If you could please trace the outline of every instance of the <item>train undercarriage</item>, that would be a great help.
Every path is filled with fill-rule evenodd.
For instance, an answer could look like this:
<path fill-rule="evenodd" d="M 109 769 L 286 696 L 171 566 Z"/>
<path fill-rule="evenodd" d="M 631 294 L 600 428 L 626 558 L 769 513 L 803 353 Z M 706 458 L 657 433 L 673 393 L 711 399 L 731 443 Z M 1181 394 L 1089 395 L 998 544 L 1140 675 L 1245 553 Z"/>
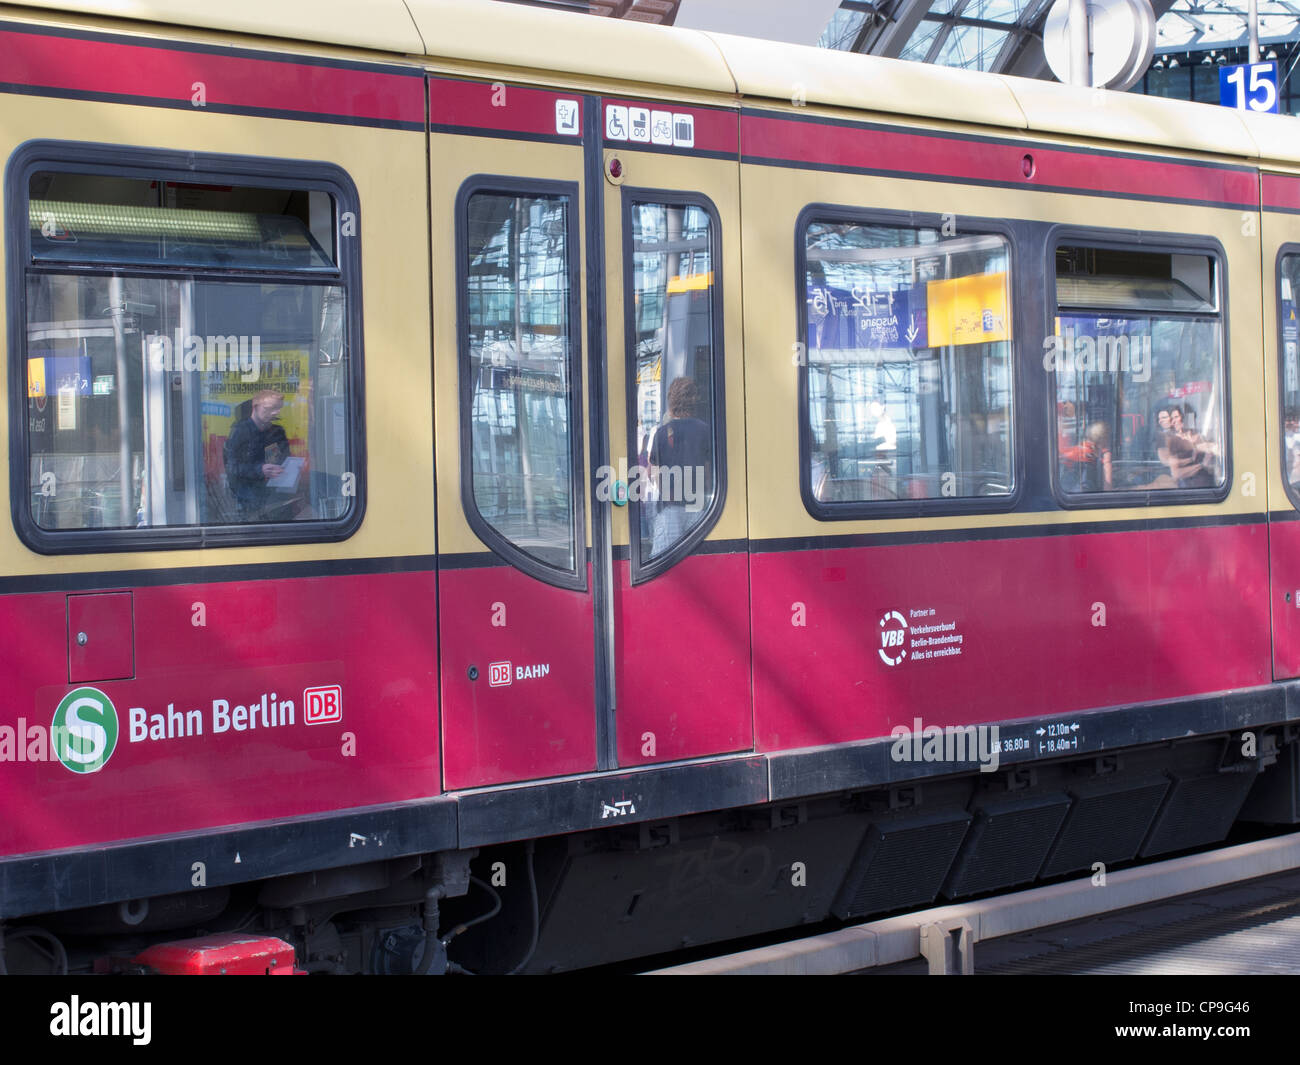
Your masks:
<path fill-rule="evenodd" d="M 1234 832 L 1257 832 L 1300 822 L 1300 735 L 1294 726 L 1281 725 L 954 776 L 456 851 L 423 854 L 24 918 L 3 926 L 3 965 L 9 973 L 157 971 L 158 945 L 189 941 L 256 944 L 274 938 L 292 946 L 297 971 L 312 973 L 534 973 L 571 971 L 832 921 L 848 922 L 1060 879 L 1068 879 L 1219 843 Z"/>

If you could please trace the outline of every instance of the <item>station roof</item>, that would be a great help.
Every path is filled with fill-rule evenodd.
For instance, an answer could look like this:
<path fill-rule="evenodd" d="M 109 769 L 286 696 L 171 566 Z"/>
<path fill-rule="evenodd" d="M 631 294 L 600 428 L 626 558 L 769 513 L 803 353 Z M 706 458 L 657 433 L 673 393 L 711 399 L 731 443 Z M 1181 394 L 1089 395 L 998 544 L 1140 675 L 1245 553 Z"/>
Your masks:
<path fill-rule="evenodd" d="M 1052 0 L 844 0 L 821 36 L 822 47 L 1030 77 L 1049 77 L 1040 38 Z M 1248 0 L 1150 0 L 1157 19 L 1156 54 L 1244 47 L 1248 39 L 1246 20 Z M 1258 0 L 1260 42 L 1265 45 L 1296 41 L 1300 34 L 1300 2 L 1296 0 Z"/>

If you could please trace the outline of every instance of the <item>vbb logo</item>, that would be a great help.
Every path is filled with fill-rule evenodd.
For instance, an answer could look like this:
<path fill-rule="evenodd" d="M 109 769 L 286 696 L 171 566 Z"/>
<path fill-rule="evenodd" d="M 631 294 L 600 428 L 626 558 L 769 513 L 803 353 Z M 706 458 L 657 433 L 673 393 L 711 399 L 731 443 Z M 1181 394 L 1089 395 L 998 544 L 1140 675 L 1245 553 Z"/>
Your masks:
<path fill-rule="evenodd" d="M 895 666 L 906 658 L 908 652 L 904 646 L 908 625 L 903 615 L 896 611 L 890 611 L 880 619 L 881 645 L 878 652 L 883 662 L 889 666 Z"/>
<path fill-rule="evenodd" d="M 512 682 L 512 665 L 510 661 L 494 662 L 489 664 L 489 687 L 509 686 Z"/>
<path fill-rule="evenodd" d="M 342 705 L 341 686 L 323 686 L 306 689 L 303 694 L 304 720 L 307 725 L 315 725 L 338 722 L 342 720 Z"/>

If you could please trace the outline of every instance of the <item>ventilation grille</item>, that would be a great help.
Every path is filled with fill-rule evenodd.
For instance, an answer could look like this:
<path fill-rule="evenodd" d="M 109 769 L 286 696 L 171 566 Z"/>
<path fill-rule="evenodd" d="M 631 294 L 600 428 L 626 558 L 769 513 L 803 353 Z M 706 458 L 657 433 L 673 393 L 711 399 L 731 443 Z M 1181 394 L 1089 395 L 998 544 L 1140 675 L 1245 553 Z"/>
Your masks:
<path fill-rule="evenodd" d="M 975 820 L 943 888 L 943 894 L 949 898 L 996 890 L 1033 880 L 1041 867 L 1062 823 L 1071 801 L 1064 793 L 1050 793 L 1025 798 L 996 800 L 977 806 Z"/>
<path fill-rule="evenodd" d="M 972 819 L 967 811 L 955 809 L 925 815 L 878 820 L 870 826 L 832 907 L 835 916 L 846 919 L 903 908 L 927 905 L 933 902 Z"/>
<path fill-rule="evenodd" d="M 1174 776 L 1174 782 L 1141 853 L 1143 857 L 1201 846 L 1223 840 L 1237 816 L 1256 777 L 1256 771 L 1215 773 L 1190 777 Z"/>
<path fill-rule="evenodd" d="M 1048 856 L 1040 875 L 1048 877 L 1089 869 L 1096 862 L 1111 864 L 1134 858 L 1152 823 L 1161 802 L 1169 788 L 1169 781 L 1163 777 L 1143 781 L 1121 780 L 1071 790 L 1075 800 L 1059 836 Z"/>

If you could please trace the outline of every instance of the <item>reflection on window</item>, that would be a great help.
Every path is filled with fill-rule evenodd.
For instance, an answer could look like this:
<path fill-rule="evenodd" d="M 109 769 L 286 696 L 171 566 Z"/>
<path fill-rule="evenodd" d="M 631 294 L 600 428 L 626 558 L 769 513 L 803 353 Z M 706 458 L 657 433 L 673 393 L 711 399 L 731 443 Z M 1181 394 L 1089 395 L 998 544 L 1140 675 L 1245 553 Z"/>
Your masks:
<path fill-rule="evenodd" d="M 636 399 L 636 466 L 650 474 L 640 492 L 634 479 L 630 486 L 634 534 L 639 537 L 641 560 L 663 555 L 677 545 L 705 518 L 715 493 L 716 443 L 720 419 L 713 387 L 715 364 L 713 341 L 714 268 L 712 223 L 709 214 L 699 206 L 633 203 L 632 214 Z"/>
<path fill-rule="evenodd" d="M 1056 263 L 1057 319 L 1043 361 L 1053 383 L 1057 417 L 1058 480 L 1066 493 L 1219 488 L 1224 482 L 1223 344 L 1215 261 L 1207 255 L 1065 247 L 1058 249 Z"/>
<path fill-rule="evenodd" d="M 1300 255 L 1285 255 L 1281 259 L 1279 285 L 1282 343 L 1282 359 L 1283 423 L 1285 458 L 1284 475 L 1294 491 L 1300 492 L 1300 365 L 1300 325 L 1298 325 L 1296 296 L 1300 285 Z"/>
<path fill-rule="evenodd" d="M 542 562 L 572 572 L 576 566 L 573 471 L 572 394 L 572 333 L 567 198 L 478 193 L 469 199 L 467 225 L 468 346 L 474 501 L 480 516 L 515 547 Z"/>
<path fill-rule="evenodd" d="M 45 268 L 26 277 L 26 375 L 30 505 L 34 523 L 43 530 L 152 528 L 340 519 L 349 511 L 355 494 L 348 427 L 349 363 L 345 347 L 345 296 L 338 284 L 282 279 L 297 266 L 333 271 L 332 260 L 308 228 L 313 210 L 326 247 L 333 238 L 333 202 L 323 193 L 179 186 L 167 183 L 42 173 L 32 178 L 32 258 Z M 275 260 L 276 281 L 205 279 L 203 268 L 232 262 L 213 251 L 220 246 L 251 273 Z M 146 245 L 159 253 L 151 262 L 173 269 L 168 276 L 140 277 L 124 264 L 140 261 Z M 281 252 L 287 234 L 295 252 L 286 258 Z M 178 198 L 199 206 L 175 209 Z"/>
<path fill-rule="evenodd" d="M 945 237 L 936 229 L 814 222 L 806 232 L 807 363 L 810 482 L 816 501 L 828 503 L 1004 496 L 1012 492 L 1009 258 L 1007 240 L 994 234 Z"/>

